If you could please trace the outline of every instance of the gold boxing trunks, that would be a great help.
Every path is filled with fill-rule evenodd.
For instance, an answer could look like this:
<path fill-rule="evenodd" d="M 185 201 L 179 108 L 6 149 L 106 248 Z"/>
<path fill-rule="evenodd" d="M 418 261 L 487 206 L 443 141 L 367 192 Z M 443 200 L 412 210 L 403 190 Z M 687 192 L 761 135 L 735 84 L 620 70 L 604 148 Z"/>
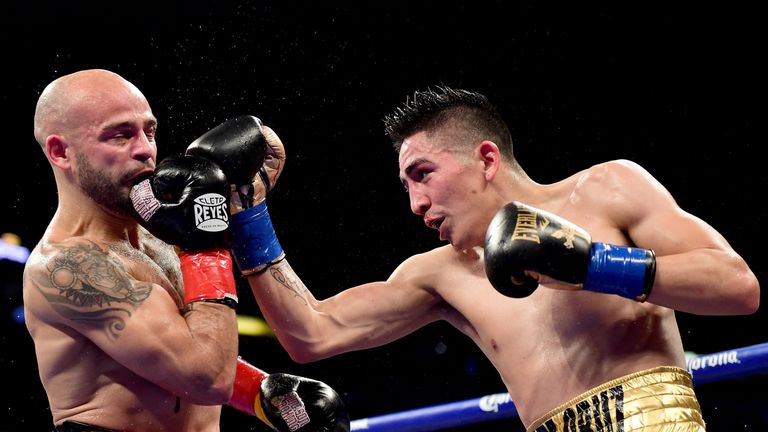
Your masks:
<path fill-rule="evenodd" d="M 700 408 L 692 387 L 692 377 L 685 369 L 663 366 L 638 372 L 618 378 L 579 395 L 543 416 L 527 428 L 527 432 L 628 432 L 632 431 L 655 432 L 669 431 L 682 432 L 705 432 L 705 427 Z"/>

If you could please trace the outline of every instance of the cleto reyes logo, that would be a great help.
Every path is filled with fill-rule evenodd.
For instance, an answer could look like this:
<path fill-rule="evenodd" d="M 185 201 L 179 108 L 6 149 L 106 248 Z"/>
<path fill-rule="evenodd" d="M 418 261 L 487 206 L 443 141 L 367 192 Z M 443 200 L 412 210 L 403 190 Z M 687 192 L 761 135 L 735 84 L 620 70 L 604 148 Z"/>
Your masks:
<path fill-rule="evenodd" d="M 194 215 L 196 228 L 209 232 L 219 232 L 228 228 L 228 219 L 226 198 L 220 194 L 212 193 L 208 193 L 194 198 Z"/>

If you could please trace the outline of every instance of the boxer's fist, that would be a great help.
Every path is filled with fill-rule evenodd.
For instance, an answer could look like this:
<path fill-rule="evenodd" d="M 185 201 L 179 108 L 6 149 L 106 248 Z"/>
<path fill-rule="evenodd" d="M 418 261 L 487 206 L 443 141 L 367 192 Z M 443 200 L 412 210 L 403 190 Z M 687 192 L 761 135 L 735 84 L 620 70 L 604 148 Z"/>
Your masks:
<path fill-rule="evenodd" d="M 158 164 L 152 177 L 139 183 L 132 188 L 130 195 L 138 221 L 154 235 L 164 241 L 177 246 L 182 250 L 193 251 L 215 248 L 229 248 L 229 187 L 227 179 L 221 169 L 210 160 L 193 156 L 179 156 L 166 158 Z"/>
<path fill-rule="evenodd" d="M 486 273 L 492 285 L 504 295 L 517 298 L 529 296 L 537 287 L 542 274 L 566 282 L 576 284 L 583 282 L 586 275 L 591 241 L 590 235 L 580 228 L 553 215 L 513 201 L 501 209 L 493 219 L 487 230 L 484 250 Z"/>
<path fill-rule="evenodd" d="M 581 289 L 618 295 L 643 302 L 649 294 L 655 277 L 655 255 L 652 250 L 592 242 L 590 234 L 578 226 L 554 214 L 517 202 L 512 202 L 503 207 L 496 215 L 489 226 L 486 234 L 484 255 L 486 272 L 490 282 L 502 294 L 517 298 L 529 296 L 541 282 L 551 288 L 571 290 Z"/>
<path fill-rule="evenodd" d="M 261 121 L 256 117 L 245 115 L 226 121 L 200 137 L 187 148 L 186 154 L 199 156 L 213 160 L 221 166 L 231 185 L 230 208 L 232 219 L 233 255 L 242 274 L 247 275 L 258 273 L 269 265 L 281 261 L 285 256 L 274 231 L 265 201 L 266 194 L 275 184 L 284 166 L 285 160 L 285 152 L 282 142 L 272 130 L 262 126 Z"/>
<path fill-rule="evenodd" d="M 323 382 L 288 374 L 276 373 L 268 376 L 262 381 L 259 402 L 264 413 L 268 420 L 278 431 L 293 432 L 346 432 L 350 430 L 350 422 L 347 410 L 340 397 L 333 389 Z"/>
<path fill-rule="evenodd" d="M 264 125 L 263 130 L 267 145 L 266 155 L 264 163 L 260 169 L 258 178 L 255 177 L 252 185 L 254 189 L 254 202 L 258 203 L 266 199 L 266 195 L 275 185 L 285 165 L 286 155 L 284 146 L 278 135 L 270 128 Z"/>
<path fill-rule="evenodd" d="M 268 191 L 273 188 L 284 166 L 285 152 L 282 142 L 272 130 L 263 126 L 258 118 L 246 114 L 226 121 L 200 137 L 188 146 L 186 153 L 201 156 L 215 161 L 223 170 L 232 185 L 231 208 L 233 214 L 245 209 L 250 208 L 264 200 Z"/>
<path fill-rule="evenodd" d="M 230 183 L 238 185 L 250 184 L 255 174 L 261 168 L 265 158 L 267 145 L 262 129 L 261 121 L 254 116 L 244 115 L 226 121 L 203 134 L 189 145 L 186 150 L 186 154 L 200 156 L 211 160 L 221 167 Z"/>

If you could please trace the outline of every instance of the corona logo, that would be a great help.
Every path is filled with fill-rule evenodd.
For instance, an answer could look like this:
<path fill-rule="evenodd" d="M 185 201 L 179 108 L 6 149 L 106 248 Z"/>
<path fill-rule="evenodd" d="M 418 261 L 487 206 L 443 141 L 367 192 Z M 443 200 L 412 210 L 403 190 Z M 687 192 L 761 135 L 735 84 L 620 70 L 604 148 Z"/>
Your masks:
<path fill-rule="evenodd" d="M 511 403 L 511 396 L 507 393 L 499 393 L 497 394 L 489 395 L 481 398 L 479 402 L 479 407 L 482 411 L 487 412 L 498 412 L 500 405 Z"/>
<path fill-rule="evenodd" d="M 738 352 L 734 350 L 725 352 L 691 358 L 687 359 L 687 367 L 689 371 L 693 371 L 710 367 L 715 367 L 733 364 L 739 364 Z"/>

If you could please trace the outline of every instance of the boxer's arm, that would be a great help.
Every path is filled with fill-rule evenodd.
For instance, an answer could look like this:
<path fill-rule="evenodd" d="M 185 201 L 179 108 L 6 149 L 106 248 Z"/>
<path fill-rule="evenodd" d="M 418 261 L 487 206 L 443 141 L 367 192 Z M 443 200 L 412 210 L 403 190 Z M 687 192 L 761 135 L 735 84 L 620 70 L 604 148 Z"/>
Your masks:
<path fill-rule="evenodd" d="M 759 301 L 759 283 L 743 258 L 739 256 L 719 232 L 706 222 L 680 208 L 666 188 L 641 167 L 631 162 L 616 162 L 604 165 L 597 181 L 585 183 L 584 187 L 591 188 L 587 193 L 604 199 L 595 203 L 595 207 L 609 209 L 605 211 L 626 232 L 630 240 L 635 246 L 654 250 L 656 254 L 656 277 L 648 302 L 695 314 L 748 314 L 756 311 Z"/>
<path fill-rule="evenodd" d="M 404 336 L 429 323 L 441 319 L 442 299 L 428 289 L 430 278 L 423 269 L 435 268 L 416 261 L 427 259 L 423 255 L 411 258 L 402 264 L 387 281 L 369 283 L 345 290 L 324 300 L 317 300 L 293 270 L 286 259 L 264 270 L 247 278 L 262 312 L 283 346 L 295 361 L 303 363 L 321 359 L 345 352 L 380 346 Z"/>
<path fill-rule="evenodd" d="M 406 277 L 406 264 L 387 281 L 368 284 L 348 290 L 323 301 L 318 301 L 295 274 L 285 259 L 285 254 L 277 237 L 267 208 L 266 195 L 274 187 L 285 165 L 286 155 L 284 145 L 273 129 L 262 125 L 256 117 L 244 116 L 225 122 L 189 146 L 187 153 L 215 160 L 232 179 L 248 179 L 233 184 L 231 229 L 233 257 L 241 274 L 247 277 L 263 314 L 286 349 L 296 361 L 304 362 L 326 357 L 342 352 L 381 345 L 404 335 L 436 319 L 438 299 L 430 294 L 414 277 Z M 253 144 L 263 141 L 266 146 L 264 155 L 252 146 L 230 146 L 232 141 Z M 256 170 L 251 162 L 263 160 L 263 165 Z M 233 163 L 244 160 L 250 163 Z"/>
<path fill-rule="evenodd" d="M 72 239 L 46 247 L 43 258 L 27 267 L 25 272 L 26 302 L 33 323 L 39 321 L 46 325 L 71 328 L 91 341 L 108 356 L 145 379 L 192 403 L 210 405 L 227 403 L 232 390 L 237 354 L 237 335 L 235 313 L 231 307 L 219 303 L 195 302 L 188 304 L 182 317 L 172 295 L 159 285 L 133 278 L 127 271 L 123 262 L 94 243 L 81 239 Z M 46 357 L 46 344 L 38 344 L 38 356 L 45 361 L 54 362 Z M 36 332 L 30 328 L 33 339 Z"/>

